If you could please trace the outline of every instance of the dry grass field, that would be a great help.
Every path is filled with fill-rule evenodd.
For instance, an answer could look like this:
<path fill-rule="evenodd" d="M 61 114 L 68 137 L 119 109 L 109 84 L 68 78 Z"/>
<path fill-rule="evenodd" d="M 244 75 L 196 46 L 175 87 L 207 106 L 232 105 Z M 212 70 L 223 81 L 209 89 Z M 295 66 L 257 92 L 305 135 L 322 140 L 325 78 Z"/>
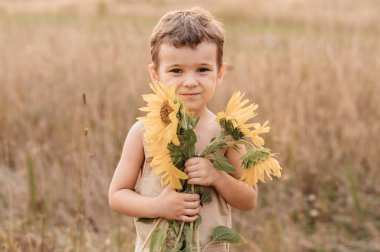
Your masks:
<path fill-rule="evenodd" d="M 265 136 L 267 146 L 276 152 L 283 168 L 283 177 L 259 186 L 258 208 L 249 212 L 233 211 L 234 228 L 250 241 L 246 245 L 234 247 L 232 251 L 275 252 L 380 251 L 380 157 L 380 4 L 379 0 L 329 0 L 219 1 L 215 0 L 191 1 L 158 0 L 142 1 L 6 1 L 2 0 L 0 7 L 0 251 L 132 251 L 135 234 L 132 219 L 112 212 L 108 206 L 108 187 L 121 152 L 123 142 L 130 126 L 141 113 L 137 109 L 143 105 L 141 94 L 148 92 L 149 35 L 155 24 L 166 11 L 198 5 L 209 10 L 224 23 L 228 38 L 225 49 L 225 60 L 229 65 L 225 80 L 211 106 L 214 111 L 222 110 L 233 90 L 243 90 L 250 99 L 259 104 L 257 121 L 270 121 L 271 133 Z"/>

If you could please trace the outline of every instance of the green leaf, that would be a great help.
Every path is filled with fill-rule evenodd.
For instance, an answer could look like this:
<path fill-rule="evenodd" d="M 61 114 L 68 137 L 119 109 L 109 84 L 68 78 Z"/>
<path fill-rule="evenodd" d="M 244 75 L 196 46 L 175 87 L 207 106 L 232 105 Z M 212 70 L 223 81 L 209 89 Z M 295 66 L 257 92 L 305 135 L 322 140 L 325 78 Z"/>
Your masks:
<path fill-rule="evenodd" d="M 177 221 L 173 221 L 172 223 L 172 227 L 175 234 L 178 235 L 180 227 Z"/>
<path fill-rule="evenodd" d="M 196 193 L 201 194 L 203 191 L 203 186 L 198 185 L 194 185 L 194 193 Z"/>
<path fill-rule="evenodd" d="M 225 129 L 226 119 L 225 118 L 221 118 L 219 122 L 219 123 L 223 129 Z"/>
<path fill-rule="evenodd" d="M 212 201 L 212 197 L 211 192 L 207 191 L 204 191 L 201 195 L 201 200 L 200 198 L 201 204 L 202 206 L 207 203 L 211 202 Z"/>
<path fill-rule="evenodd" d="M 236 171 L 234 166 L 230 164 L 225 156 L 217 156 L 213 162 L 213 164 L 216 169 L 224 171 L 228 173 L 235 173 Z"/>
<path fill-rule="evenodd" d="M 218 139 L 210 142 L 204 149 L 202 154 L 203 156 L 208 155 L 214 154 L 215 153 L 219 151 L 224 148 L 228 147 L 228 143 L 225 141 L 228 141 L 224 138 L 220 139 Z"/>
<path fill-rule="evenodd" d="M 166 252 L 180 252 L 182 251 L 183 243 L 185 241 L 181 240 L 180 240 L 176 247 L 173 248 L 165 251 Z"/>
<path fill-rule="evenodd" d="M 228 227 L 224 226 L 218 226 L 213 230 L 212 235 L 211 239 L 212 241 L 213 242 L 219 242 L 217 241 L 223 242 L 221 241 L 227 242 L 233 244 L 242 244 L 246 243 L 246 240 L 237 232 L 233 230 Z"/>
<path fill-rule="evenodd" d="M 197 229 L 202 222 L 202 218 L 201 215 L 198 215 L 198 216 L 194 223 L 194 228 Z"/>
<path fill-rule="evenodd" d="M 197 118 L 188 113 L 186 113 L 187 127 L 185 128 L 190 129 L 195 129 L 196 126 L 199 120 L 199 117 Z"/>
<path fill-rule="evenodd" d="M 191 252 L 191 250 L 189 246 L 186 246 L 183 251 L 184 252 Z"/>
<path fill-rule="evenodd" d="M 242 156 L 241 160 L 244 168 L 249 168 L 253 166 L 257 163 L 261 161 L 265 161 L 267 159 L 271 156 L 271 152 L 270 149 L 264 148 L 257 149 L 255 148 L 251 148 Z"/>
<path fill-rule="evenodd" d="M 195 132 L 193 129 L 187 129 L 185 132 L 186 140 L 186 144 L 190 145 L 194 145 L 196 143 L 197 139 Z"/>
<path fill-rule="evenodd" d="M 177 168 L 181 168 L 183 166 L 184 162 L 184 157 L 181 151 L 181 150 L 180 146 L 177 146 L 171 143 L 171 144 L 168 145 L 168 147 L 171 157 L 173 163 Z"/>
<path fill-rule="evenodd" d="M 157 219 L 153 218 L 139 218 L 138 217 L 137 222 L 145 223 L 146 224 L 150 224 L 152 223 Z"/>
<path fill-rule="evenodd" d="M 164 243 L 164 231 L 160 229 L 156 229 L 153 233 L 151 237 L 150 244 L 150 251 L 158 251 L 158 250 Z"/>
<path fill-rule="evenodd" d="M 186 128 L 187 125 L 186 124 L 185 111 L 182 104 L 181 105 L 179 111 L 177 115 L 178 119 L 179 119 L 179 123 L 178 127 L 179 129 L 183 129 Z"/>
<path fill-rule="evenodd" d="M 235 128 L 232 133 L 231 136 L 235 139 L 233 140 L 238 140 L 243 138 L 244 136 L 244 134 L 237 128 Z"/>
<path fill-rule="evenodd" d="M 186 223 L 184 227 L 183 234 L 184 232 L 185 237 L 186 247 L 190 247 L 192 242 L 192 240 L 193 230 L 190 228 L 189 223 Z"/>
<path fill-rule="evenodd" d="M 225 125 L 226 129 L 227 132 L 232 133 L 234 132 L 234 127 L 231 121 L 229 120 L 228 120 Z"/>
<path fill-rule="evenodd" d="M 186 129 L 184 133 L 185 134 L 184 139 L 184 141 L 181 140 L 181 146 L 180 146 L 182 154 L 182 160 L 186 160 L 194 156 L 195 154 L 195 144 L 197 140 L 196 135 L 193 129 Z"/>
<path fill-rule="evenodd" d="M 239 140 L 243 138 L 244 136 L 243 132 L 238 128 L 235 128 L 231 120 L 227 120 L 224 118 L 222 118 L 219 123 L 227 135 L 231 135 L 234 139 L 235 140 Z"/>

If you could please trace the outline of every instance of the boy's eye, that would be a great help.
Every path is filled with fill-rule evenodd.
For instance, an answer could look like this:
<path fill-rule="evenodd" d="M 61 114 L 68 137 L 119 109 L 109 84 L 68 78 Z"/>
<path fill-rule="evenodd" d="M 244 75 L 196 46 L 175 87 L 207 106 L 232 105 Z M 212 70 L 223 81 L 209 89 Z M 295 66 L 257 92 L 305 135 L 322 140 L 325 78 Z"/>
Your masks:
<path fill-rule="evenodd" d="M 199 72 L 203 72 L 210 71 L 210 69 L 206 68 L 199 68 Z"/>
<path fill-rule="evenodd" d="M 181 69 L 174 69 L 170 70 L 170 72 L 177 73 L 181 73 Z"/>

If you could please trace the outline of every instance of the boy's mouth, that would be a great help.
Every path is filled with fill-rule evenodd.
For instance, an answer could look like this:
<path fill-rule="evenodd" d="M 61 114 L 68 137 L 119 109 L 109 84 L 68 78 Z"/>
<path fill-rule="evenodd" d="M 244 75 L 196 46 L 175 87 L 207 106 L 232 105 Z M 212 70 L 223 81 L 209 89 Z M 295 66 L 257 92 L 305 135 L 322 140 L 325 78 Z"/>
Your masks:
<path fill-rule="evenodd" d="M 200 94 L 201 93 L 183 93 L 178 95 L 185 97 L 190 97 L 188 98 L 194 97 Z"/>

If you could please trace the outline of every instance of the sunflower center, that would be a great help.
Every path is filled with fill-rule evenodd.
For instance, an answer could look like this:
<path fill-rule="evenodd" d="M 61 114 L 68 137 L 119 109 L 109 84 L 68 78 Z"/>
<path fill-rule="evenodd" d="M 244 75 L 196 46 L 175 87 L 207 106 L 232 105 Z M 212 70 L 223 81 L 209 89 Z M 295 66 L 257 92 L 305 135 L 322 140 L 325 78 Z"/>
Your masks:
<path fill-rule="evenodd" d="M 169 114 L 174 111 L 174 109 L 170 107 L 168 101 L 164 101 L 164 102 L 161 108 L 160 112 L 160 116 L 161 120 L 165 125 L 169 125 L 171 122 L 170 117 L 169 119 Z"/>

